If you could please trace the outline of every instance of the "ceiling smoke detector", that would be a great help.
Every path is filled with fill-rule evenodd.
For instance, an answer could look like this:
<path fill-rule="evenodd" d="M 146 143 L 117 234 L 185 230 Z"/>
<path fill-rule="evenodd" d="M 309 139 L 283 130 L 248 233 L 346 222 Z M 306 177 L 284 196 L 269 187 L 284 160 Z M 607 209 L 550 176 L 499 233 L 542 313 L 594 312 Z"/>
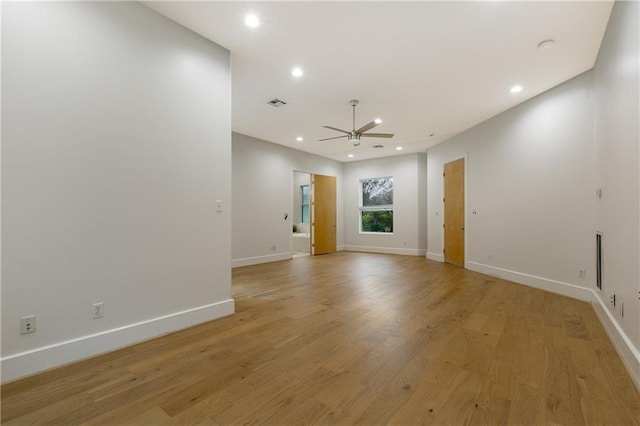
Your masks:
<path fill-rule="evenodd" d="M 550 49 L 555 46 L 555 42 L 553 39 L 549 39 L 543 41 L 538 44 L 538 49 L 541 51 Z"/>

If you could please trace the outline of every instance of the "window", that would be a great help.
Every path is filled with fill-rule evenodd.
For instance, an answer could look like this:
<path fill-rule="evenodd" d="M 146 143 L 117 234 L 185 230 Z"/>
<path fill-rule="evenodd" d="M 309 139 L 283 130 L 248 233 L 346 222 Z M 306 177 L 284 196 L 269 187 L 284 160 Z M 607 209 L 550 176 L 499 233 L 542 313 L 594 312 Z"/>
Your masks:
<path fill-rule="evenodd" d="M 378 178 L 364 179 L 360 181 L 360 232 L 367 233 L 393 233 L 393 177 L 382 177 Z"/>
<path fill-rule="evenodd" d="M 300 185 L 301 195 L 301 223 L 309 223 L 309 185 Z"/>

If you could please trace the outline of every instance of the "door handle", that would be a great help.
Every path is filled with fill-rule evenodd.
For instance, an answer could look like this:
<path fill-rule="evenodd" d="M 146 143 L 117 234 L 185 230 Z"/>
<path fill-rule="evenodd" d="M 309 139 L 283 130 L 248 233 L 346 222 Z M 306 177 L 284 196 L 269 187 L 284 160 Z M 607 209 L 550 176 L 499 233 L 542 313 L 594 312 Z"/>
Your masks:
<path fill-rule="evenodd" d="M 464 225 L 459 229 L 464 230 L 465 230 L 465 226 Z"/>

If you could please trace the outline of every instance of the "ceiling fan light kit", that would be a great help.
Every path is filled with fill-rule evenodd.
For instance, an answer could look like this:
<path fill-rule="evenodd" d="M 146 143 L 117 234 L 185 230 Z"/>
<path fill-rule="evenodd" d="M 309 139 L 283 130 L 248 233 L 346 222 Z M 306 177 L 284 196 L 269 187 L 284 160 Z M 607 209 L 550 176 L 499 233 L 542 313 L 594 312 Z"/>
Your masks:
<path fill-rule="evenodd" d="M 365 133 L 383 122 L 378 118 L 366 124 L 358 129 L 355 128 L 355 109 L 359 102 L 360 101 L 354 99 L 349 102 L 353 109 L 353 130 L 350 132 L 342 129 L 330 126 L 322 126 L 345 134 L 343 136 L 339 136 L 321 139 L 318 141 L 324 141 L 336 139 L 345 138 L 355 147 L 360 145 L 360 141 L 361 137 L 390 138 L 394 137 L 394 134 L 386 133 Z"/>

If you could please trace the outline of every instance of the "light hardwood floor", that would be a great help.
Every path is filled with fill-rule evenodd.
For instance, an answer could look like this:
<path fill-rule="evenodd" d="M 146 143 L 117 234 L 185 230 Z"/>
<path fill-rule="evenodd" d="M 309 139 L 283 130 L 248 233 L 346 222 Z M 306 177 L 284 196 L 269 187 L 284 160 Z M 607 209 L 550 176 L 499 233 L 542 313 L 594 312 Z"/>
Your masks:
<path fill-rule="evenodd" d="M 589 304 L 416 257 L 341 252 L 334 254 L 234 269 L 232 286 L 238 314 L 3 386 L 2 391 L 2 425 L 47 424 L 159 425 L 170 424 L 374 424 L 489 424 L 640 425 L 640 397 Z"/>

